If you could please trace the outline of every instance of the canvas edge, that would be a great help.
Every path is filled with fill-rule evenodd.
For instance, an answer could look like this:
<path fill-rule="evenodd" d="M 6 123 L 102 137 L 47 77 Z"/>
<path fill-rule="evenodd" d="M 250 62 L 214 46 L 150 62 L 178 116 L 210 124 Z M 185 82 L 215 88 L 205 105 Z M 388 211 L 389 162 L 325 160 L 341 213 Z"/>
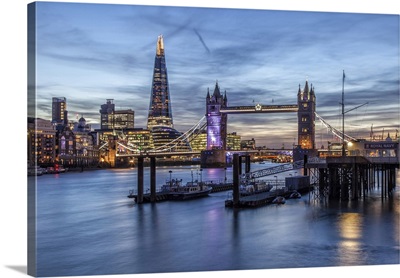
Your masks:
<path fill-rule="evenodd" d="M 27 4 L 27 106 L 28 118 L 36 115 L 36 3 L 35 2 Z M 37 273 L 36 252 L 37 247 L 36 236 L 36 193 L 37 179 L 35 175 L 34 177 L 27 178 L 27 200 L 28 198 L 27 213 L 27 274 L 35 277 Z M 36 138 L 36 127 L 33 125 L 34 135 Z M 28 137 L 29 135 L 29 123 L 27 121 L 28 129 Z M 36 158 L 33 166 L 37 166 Z M 29 151 L 31 146 L 27 145 Z"/>

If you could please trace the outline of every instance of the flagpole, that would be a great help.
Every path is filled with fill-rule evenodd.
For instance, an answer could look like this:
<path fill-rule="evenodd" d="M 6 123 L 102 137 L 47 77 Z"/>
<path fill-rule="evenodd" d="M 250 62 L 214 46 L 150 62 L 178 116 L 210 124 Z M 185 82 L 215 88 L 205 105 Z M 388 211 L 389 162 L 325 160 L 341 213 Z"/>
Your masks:
<path fill-rule="evenodd" d="M 342 87 L 342 119 L 342 157 L 346 156 L 345 155 L 345 144 L 344 135 L 345 137 L 344 128 L 344 114 L 345 116 L 344 107 L 344 84 L 345 74 L 343 69 Z"/>

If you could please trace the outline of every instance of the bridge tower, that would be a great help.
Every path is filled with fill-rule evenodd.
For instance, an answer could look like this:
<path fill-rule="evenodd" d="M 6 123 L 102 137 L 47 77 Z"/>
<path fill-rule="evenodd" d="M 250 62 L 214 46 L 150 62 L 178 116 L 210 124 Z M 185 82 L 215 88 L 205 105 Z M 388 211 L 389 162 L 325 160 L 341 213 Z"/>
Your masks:
<path fill-rule="evenodd" d="M 217 149 L 221 149 L 226 150 L 227 121 L 227 115 L 220 112 L 221 108 L 227 107 L 227 102 L 226 91 L 223 97 L 221 93 L 217 81 L 215 87 L 212 97 L 210 95 L 209 90 L 207 91 L 206 104 L 207 133 L 207 150 Z"/>
<path fill-rule="evenodd" d="M 207 91 L 206 104 L 207 134 L 207 146 L 206 151 L 203 151 L 201 160 L 202 162 L 202 167 L 225 167 L 226 163 L 225 151 L 226 149 L 227 125 L 227 114 L 221 112 L 221 108 L 227 107 L 227 101 L 226 90 L 223 96 L 221 93 L 218 82 L 216 82 L 213 94 L 210 96 L 209 88 Z"/>
<path fill-rule="evenodd" d="M 113 135 L 109 135 L 108 138 L 108 148 L 109 148 L 108 152 L 107 161 L 110 165 L 111 168 L 113 168 L 116 166 L 116 162 L 117 146 L 118 136 Z"/>
<path fill-rule="evenodd" d="M 315 88 L 311 85 L 310 88 L 307 80 L 303 90 L 301 90 L 301 86 L 299 83 L 298 95 L 297 93 L 298 105 L 298 144 L 293 156 L 295 161 L 304 159 L 304 155 L 312 156 L 316 156 L 315 135 L 315 121 L 316 99 L 314 89 Z"/>

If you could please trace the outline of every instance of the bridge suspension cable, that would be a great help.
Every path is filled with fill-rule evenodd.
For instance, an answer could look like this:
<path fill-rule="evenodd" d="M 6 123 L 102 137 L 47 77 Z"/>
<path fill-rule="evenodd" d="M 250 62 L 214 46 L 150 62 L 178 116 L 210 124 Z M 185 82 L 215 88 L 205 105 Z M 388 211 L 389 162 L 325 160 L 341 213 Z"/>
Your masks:
<path fill-rule="evenodd" d="M 161 152 L 170 152 L 180 144 L 189 142 L 195 138 L 203 131 L 204 131 L 207 125 L 206 118 L 204 115 L 197 123 L 188 130 L 175 139 L 162 146 L 153 149 L 147 150 L 148 153 Z M 128 142 L 125 144 L 121 142 L 116 143 L 123 148 L 135 153 L 140 153 L 140 147 L 130 142 Z M 108 145 L 108 142 L 104 142 L 99 149 L 101 149 Z M 125 137 L 122 131 L 118 136 Z"/>
<path fill-rule="evenodd" d="M 180 144 L 183 142 L 187 142 L 196 137 L 200 134 L 200 132 L 204 130 L 207 124 L 205 120 L 206 118 L 204 115 L 195 125 L 178 137 L 170 142 L 162 146 L 161 146 L 149 151 L 150 152 L 162 152 L 169 151 L 175 148 Z"/>
<path fill-rule="evenodd" d="M 99 147 L 99 151 L 100 150 L 106 146 L 107 144 L 108 146 L 108 142 L 105 142 L 104 144 Z"/>
<path fill-rule="evenodd" d="M 133 152 L 139 152 L 139 147 L 131 143 L 128 143 L 128 146 L 123 144 L 119 142 L 118 141 L 118 145 L 122 146 L 124 148 L 129 150 Z M 131 146 L 133 147 L 130 147 Z"/>
<path fill-rule="evenodd" d="M 318 114 L 315 111 L 315 115 L 326 128 L 334 134 L 334 135 L 343 140 L 343 132 L 340 131 L 332 126 Z M 344 141 L 347 143 L 351 142 L 355 142 L 359 141 L 359 140 L 346 134 L 344 134 Z"/>

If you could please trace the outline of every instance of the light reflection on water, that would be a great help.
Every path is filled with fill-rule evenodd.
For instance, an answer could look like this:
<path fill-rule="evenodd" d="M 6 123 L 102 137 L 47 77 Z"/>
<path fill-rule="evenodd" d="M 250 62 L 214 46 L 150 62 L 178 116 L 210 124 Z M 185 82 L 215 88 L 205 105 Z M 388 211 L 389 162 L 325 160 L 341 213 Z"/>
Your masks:
<path fill-rule="evenodd" d="M 373 196 L 364 201 L 344 203 L 335 202 L 310 205 L 309 196 L 305 195 L 301 199 L 289 200 L 282 206 L 267 206 L 254 209 L 237 209 L 225 208 L 224 203 L 228 192 L 215 193 L 206 198 L 184 202 L 167 202 L 137 205 L 126 197 L 137 181 L 135 169 L 118 169 L 56 175 L 45 175 L 38 178 L 37 226 L 38 251 L 38 276 L 122 274 L 135 273 L 218 270 L 259 269 L 356 265 L 399 264 L 399 194 L 391 201 L 385 201 Z M 171 176 L 187 181 L 191 179 L 192 169 L 196 180 L 196 167 L 161 167 L 157 169 L 157 186 L 169 179 L 169 170 L 173 171 Z M 201 174 L 203 180 L 224 179 L 225 169 L 204 169 Z M 299 173 L 290 172 L 278 175 L 278 179 Z M 149 182 L 149 170 L 145 168 L 145 184 Z M 226 171 L 228 179 L 233 175 L 229 167 Z M 252 165 L 253 169 L 266 165 Z"/>
<path fill-rule="evenodd" d="M 362 231 L 363 230 L 362 215 L 359 213 L 355 213 L 352 212 L 348 213 L 344 213 L 338 217 L 337 223 L 339 234 L 341 238 L 338 251 L 339 255 L 339 265 L 352 265 L 360 263 L 361 243 L 360 243 Z"/>

